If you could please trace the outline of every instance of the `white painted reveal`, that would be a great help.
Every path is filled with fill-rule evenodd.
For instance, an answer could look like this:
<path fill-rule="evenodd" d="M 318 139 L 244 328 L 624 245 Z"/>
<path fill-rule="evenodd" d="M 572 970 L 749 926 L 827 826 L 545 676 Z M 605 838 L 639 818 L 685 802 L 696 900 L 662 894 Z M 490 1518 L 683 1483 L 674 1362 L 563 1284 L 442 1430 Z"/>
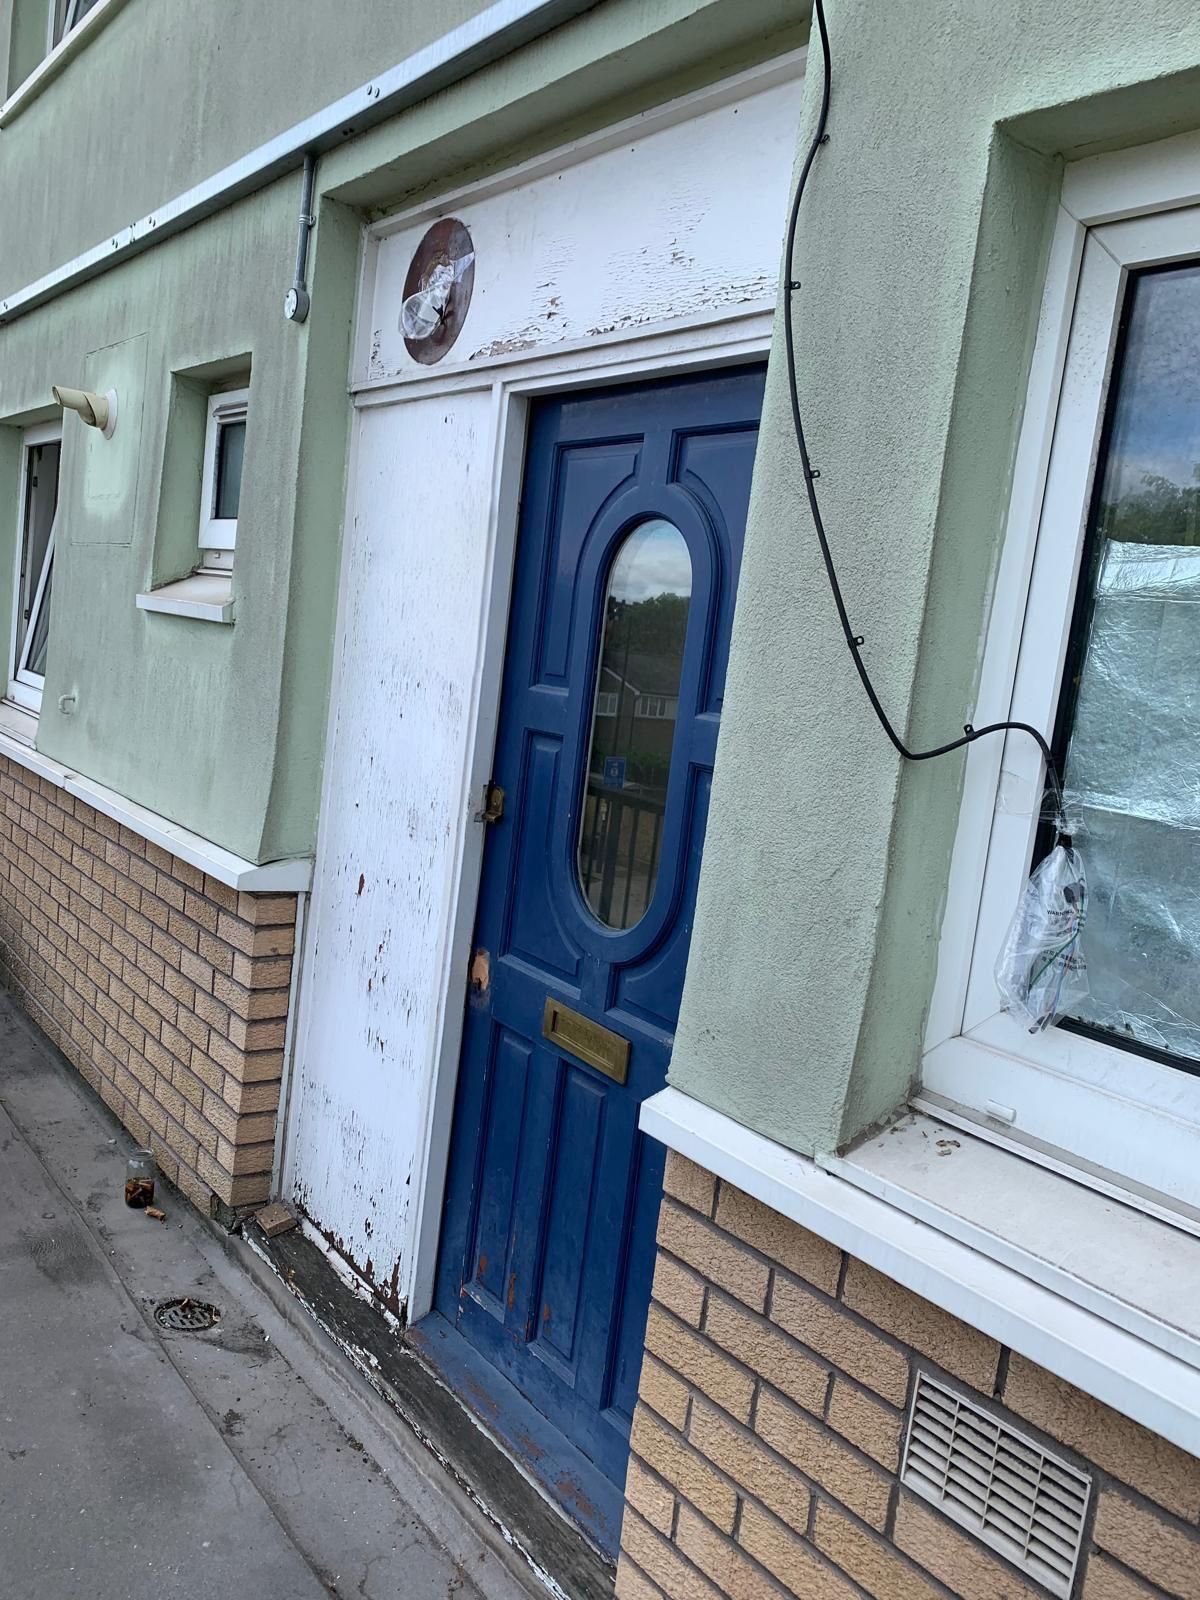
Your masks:
<path fill-rule="evenodd" d="M 422 1315 L 430 1299 L 482 840 L 475 814 L 490 760 L 499 693 L 527 398 L 539 389 L 659 374 L 712 361 L 762 358 L 777 281 L 799 105 L 795 57 L 649 114 L 573 149 L 374 229 L 367 237 L 353 379 L 359 394 L 349 493 L 338 639 L 318 848 L 285 1140 L 282 1189 L 393 1311 Z M 475 294 L 460 340 L 443 364 L 422 368 L 408 358 L 397 325 L 410 252 L 435 216 L 453 213 L 467 222 L 477 250 Z"/>
<path fill-rule="evenodd" d="M 651 324 L 774 301 L 800 97 L 792 63 L 783 81 L 744 95 L 686 117 L 688 101 L 657 109 L 589 143 L 531 164 L 496 184 L 446 198 L 433 215 L 455 214 L 466 224 L 475 246 L 475 288 L 466 324 L 439 372 L 628 331 Z M 371 384 L 414 373 L 430 374 L 407 354 L 399 325 L 404 283 L 413 252 L 432 220 L 430 212 L 379 226 L 369 238 L 363 316 L 369 319 L 369 340 L 359 347 L 357 381 Z"/>
<path fill-rule="evenodd" d="M 435 399 L 358 414 L 357 499 L 344 590 L 339 691 L 334 713 L 317 865 L 300 1049 L 293 1075 L 290 1168 L 294 1196 L 377 1288 L 394 1291 L 417 1200 L 419 1119 L 436 1052 L 458 833 L 465 820 L 461 791 L 483 587 L 490 482 L 491 394 L 485 390 L 456 397 L 452 409 Z M 454 469 L 423 470 L 440 461 Z"/>

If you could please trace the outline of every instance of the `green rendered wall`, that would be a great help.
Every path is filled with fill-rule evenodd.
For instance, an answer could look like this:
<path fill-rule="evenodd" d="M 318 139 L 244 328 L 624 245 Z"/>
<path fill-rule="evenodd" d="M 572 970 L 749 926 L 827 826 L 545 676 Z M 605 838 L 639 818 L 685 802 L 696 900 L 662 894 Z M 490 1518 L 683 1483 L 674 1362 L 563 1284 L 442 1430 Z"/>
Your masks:
<path fill-rule="evenodd" d="M 56 80 L 2 130 L 4 225 L 0 241 L 0 294 L 27 283 L 145 215 L 370 78 L 484 9 L 486 0 L 381 3 L 377 0 L 227 0 L 198 4 L 193 0 L 127 0 Z M 25 42 L 40 6 L 42 38 L 45 33 L 46 0 L 0 0 L 0 31 Z"/>
<path fill-rule="evenodd" d="M 829 143 L 821 152 L 802 216 L 795 312 L 806 429 L 852 620 L 865 639 L 864 657 L 895 722 L 918 743 L 951 739 L 972 715 L 988 591 L 1000 543 L 1062 160 L 1200 125 L 1200 29 L 1192 0 L 969 0 L 828 0 L 835 63 Z M 676 1086 L 799 1151 L 829 1151 L 888 1113 L 902 1100 L 917 1071 L 962 779 L 960 758 L 902 768 L 869 710 L 838 628 L 798 471 L 779 339 L 770 366 L 690 965 L 670 1076 Z M 811 62 L 801 148 L 814 120 L 821 70 Z"/>
<path fill-rule="evenodd" d="M 127 408 L 108 452 L 121 454 L 128 496 L 101 527 L 83 499 L 85 432 L 73 416 L 64 421 L 63 550 L 56 564 L 48 675 L 37 744 L 50 757 L 253 861 L 311 852 L 314 842 L 335 616 L 350 404 L 346 389 L 361 222 L 428 190 L 510 162 L 800 42 L 804 31 L 791 0 L 605 0 L 583 16 L 330 154 L 321 162 L 310 274 L 313 312 L 302 328 L 285 322 L 281 309 L 294 258 L 300 180 L 297 172 L 0 328 L 0 493 L 16 471 L 18 428 L 45 414 L 51 383 L 75 384 L 135 350 L 146 374 L 139 415 Z M 302 4 L 281 13 L 265 0 L 197 7 L 180 0 L 128 0 L 65 71 L 0 131 L 0 292 L 21 288 L 482 8 L 476 5 Z M 187 460 L 196 426 L 186 384 L 231 362 L 251 364 L 251 411 L 234 583 L 236 618 L 232 627 L 138 611 L 134 596 L 179 568 L 199 466 Z M 10 588 L 18 513 L 11 499 L 0 502 L 0 602 Z M 12 0 L 0 0 L 0 35 L 9 39 Z"/>
<path fill-rule="evenodd" d="M 328 628 L 317 634 L 308 656 L 284 673 L 289 591 L 294 587 L 328 597 L 334 585 L 345 433 L 345 362 L 352 302 L 354 245 L 336 252 L 343 268 L 303 330 L 279 315 L 281 284 L 287 279 L 277 242 L 294 229 L 300 184 L 287 180 L 18 321 L 0 332 L 6 412 L 22 415 L 44 403 L 51 383 L 78 384 L 85 368 L 100 387 L 111 370 L 122 404 L 111 444 L 65 415 L 59 552 L 56 558 L 48 671 L 37 743 L 46 754 L 252 859 L 261 854 L 281 705 L 299 693 L 319 706 L 328 669 Z M 138 611 L 134 596 L 150 587 L 159 522 L 189 515 L 194 543 L 199 513 L 198 457 L 190 508 L 173 505 L 188 492 L 162 479 L 173 374 L 234 355 L 247 353 L 253 362 L 249 443 L 235 572 L 236 622 L 232 627 Z M 326 364 L 325 398 L 338 397 L 338 421 L 307 440 L 337 497 L 324 496 L 324 545 L 302 531 L 296 519 L 296 460 L 306 388 L 320 385 L 307 360 L 309 349 L 333 339 L 342 357 Z M 121 448 L 127 497 L 119 503 L 117 523 L 98 523 L 83 494 L 84 453 L 90 444 L 97 454 Z M 144 350 L 144 387 L 117 365 L 134 338 Z M 311 832 L 310 815 L 302 829 L 290 817 L 272 854 L 303 845 Z M 339 228 L 324 215 L 315 252 L 319 268 Z M 17 510 L 11 502 L 4 547 L 11 553 Z M 67 712 L 58 709 L 59 696 L 75 696 Z M 307 762 L 320 759 L 316 742 Z"/>

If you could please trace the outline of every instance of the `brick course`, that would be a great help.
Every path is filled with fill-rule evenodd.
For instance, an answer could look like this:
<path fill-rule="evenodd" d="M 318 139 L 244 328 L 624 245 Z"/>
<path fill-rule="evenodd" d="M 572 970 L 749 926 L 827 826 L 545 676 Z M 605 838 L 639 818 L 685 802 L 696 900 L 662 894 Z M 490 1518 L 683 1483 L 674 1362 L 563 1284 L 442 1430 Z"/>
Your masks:
<path fill-rule="evenodd" d="M 1200 1462 L 812 1235 L 675 1154 L 668 1160 L 656 1272 L 637 1410 L 616 1592 L 619 1600 L 865 1600 L 1034 1600 L 1048 1592 L 898 1482 L 904 1412 L 917 1371 L 928 1370 L 1010 1413 L 1015 1426 L 1057 1446 L 1093 1479 L 1093 1496 L 1074 1600 L 1200 1600 Z"/>
<path fill-rule="evenodd" d="M 214 1196 L 228 1206 L 252 1205 L 268 1199 L 296 916 L 295 896 L 240 894 L 7 758 L 0 757 L 0 977 L 34 1020 L 138 1140 L 153 1150 L 162 1172 L 206 1212 Z"/>

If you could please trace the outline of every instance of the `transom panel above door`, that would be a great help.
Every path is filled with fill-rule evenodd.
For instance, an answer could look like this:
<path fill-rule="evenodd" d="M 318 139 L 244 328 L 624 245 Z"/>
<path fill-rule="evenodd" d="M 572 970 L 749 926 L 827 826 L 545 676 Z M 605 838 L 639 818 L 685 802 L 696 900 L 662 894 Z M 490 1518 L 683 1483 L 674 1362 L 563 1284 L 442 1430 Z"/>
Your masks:
<path fill-rule="evenodd" d="M 620 1499 L 643 1340 L 663 1155 L 637 1131 L 639 1103 L 665 1083 L 691 933 L 763 384 L 758 368 L 542 401 L 531 413 L 494 771 L 504 801 L 485 852 L 459 1079 L 434 1318 L 424 1328 L 428 1344 L 462 1341 L 495 1374 L 494 1405 L 518 1433 L 524 1408 L 551 1425 Z"/>

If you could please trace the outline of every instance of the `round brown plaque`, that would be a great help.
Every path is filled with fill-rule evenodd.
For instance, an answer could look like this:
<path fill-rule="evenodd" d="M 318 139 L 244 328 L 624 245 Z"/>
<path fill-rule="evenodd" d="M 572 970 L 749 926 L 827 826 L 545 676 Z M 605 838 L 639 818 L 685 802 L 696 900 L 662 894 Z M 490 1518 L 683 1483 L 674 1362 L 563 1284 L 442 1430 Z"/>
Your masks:
<path fill-rule="evenodd" d="M 422 238 L 411 260 L 403 290 L 404 299 L 428 287 L 436 267 L 448 265 L 454 267 L 468 257 L 473 257 L 473 244 L 466 226 L 456 218 L 443 218 L 431 226 Z M 456 342 L 466 317 L 473 291 L 474 263 L 473 258 L 458 272 L 442 318 L 432 332 L 423 338 L 404 338 L 406 349 L 415 360 L 423 364 L 433 364 L 441 360 Z"/>

